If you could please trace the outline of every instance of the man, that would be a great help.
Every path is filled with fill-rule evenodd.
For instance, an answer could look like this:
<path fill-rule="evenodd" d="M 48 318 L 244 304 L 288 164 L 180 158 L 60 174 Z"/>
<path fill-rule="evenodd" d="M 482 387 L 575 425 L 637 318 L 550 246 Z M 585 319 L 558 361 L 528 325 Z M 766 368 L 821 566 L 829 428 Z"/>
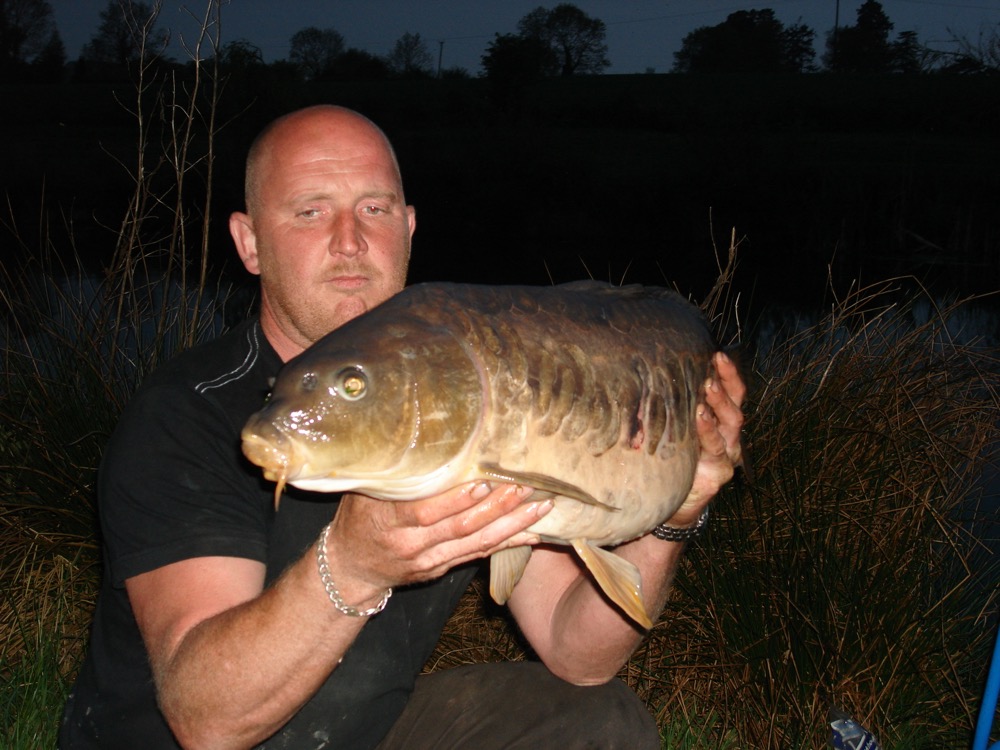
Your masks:
<path fill-rule="evenodd" d="M 343 108 L 319 106 L 289 114 L 266 129 L 250 149 L 246 182 L 247 212 L 232 215 L 229 227 L 244 266 L 261 279 L 261 314 L 220 339 L 181 355 L 152 375 L 130 404 L 106 450 L 98 485 L 106 568 L 87 660 L 66 707 L 60 742 L 63 748 L 123 748 L 376 747 L 465 746 L 492 738 L 498 747 L 533 746 L 595 741 L 604 747 L 658 746 L 654 724 L 632 693 L 613 677 L 643 636 L 629 620 L 604 599 L 567 550 L 538 546 L 508 604 L 523 633 L 546 666 L 510 665 L 416 677 L 474 570 L 474 563 L 503 548 L 540 542 L 527 528 L 551 509 L 551 502 L 531 501 L 531 488 L 474 483 L 425 500 L 393 504 L 347 493 L 336 504 L 292 489 L 275 512 L 270 487 L 239 453 L 239 431 L 280 366 L 329 331 L 403 289 L 416 213 L 405 201 L 397 162 L 385 135 L 366 118 Z M 743 384 L 723 357 L 699 422 L 703 453 L 693 491 L 669 523 L 680 528 L 694 526 L 738 459 Z M 616 549 L 641 569 L 648 607 L 659 612 L 684 546 L 648 535 Z"/>

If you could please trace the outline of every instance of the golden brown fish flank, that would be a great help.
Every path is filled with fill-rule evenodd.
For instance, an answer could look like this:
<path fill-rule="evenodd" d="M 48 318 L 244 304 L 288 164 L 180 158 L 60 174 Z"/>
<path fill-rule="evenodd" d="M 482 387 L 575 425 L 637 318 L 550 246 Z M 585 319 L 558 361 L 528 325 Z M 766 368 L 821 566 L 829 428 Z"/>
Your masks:
<path fill-rule="evenodd" d="M 579 282 L 551 287 L 499 287 L 449 284 L 417 284 L 330 334 L 283 368 L 267 406 L 249 421 L 244 431 L 245 454 L 272 476 L 304 489 L 332 492 L 352 490 L 389 500 L 418 499 L 474 479 L 522 482 L 554 497 L 555 509 L 531 528 L 549 542 L 573 545 L 609 596 L 637 621 L 648 627 L 637 570 L 603 548 L 641 535 L 674 513 L 690 489 L 698 452 L 694 413 L 715 347 L 703 317 L 696 308 L 669 290 Z M 530 555 L 530 549 L 494 554 L 491 591 L 504 602 Z"/>

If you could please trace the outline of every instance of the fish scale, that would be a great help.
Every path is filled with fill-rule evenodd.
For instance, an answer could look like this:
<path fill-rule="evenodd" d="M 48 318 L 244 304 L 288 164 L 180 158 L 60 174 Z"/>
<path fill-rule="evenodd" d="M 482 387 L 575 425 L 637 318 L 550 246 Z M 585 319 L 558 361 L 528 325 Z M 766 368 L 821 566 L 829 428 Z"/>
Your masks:
<path fill-rule="evenodd" d="M 421 499 L 473 480 L 518 483 L 536 488 L 534 498 L 552 496 L 554 509 L 529 528 L 549 543 L 572 545 L 609 598 L 639 624 L 650 628 L 637 569 L 607 548 L 647 533 L 677 510 L 690 489 L 698 456 L 695 414 L 715 346 L 701 311 L 672 291 L 653 287 L 616 287 L 595 281 L 546 287 L 465 285 L 440 283 L 415 285 L 329 334 L 281 369 L 267 405 L 249 420 L 243 432 L 243 451 L 272 480 L 322 492 L 354 491 L 393 501 Z M 497 552 L 491 559 L 491 594 L 505 603 L 530 557 L 530 546 Z"/>

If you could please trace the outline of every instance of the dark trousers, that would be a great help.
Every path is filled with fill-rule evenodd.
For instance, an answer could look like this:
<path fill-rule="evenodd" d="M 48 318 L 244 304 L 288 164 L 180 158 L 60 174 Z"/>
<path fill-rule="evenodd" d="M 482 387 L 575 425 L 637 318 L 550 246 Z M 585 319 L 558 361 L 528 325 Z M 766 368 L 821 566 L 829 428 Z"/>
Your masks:
<path fill-rule="evenodd" d="M 528 662 L 469 665 L 420 676 L 404 712 L 376 750 L 493 750 L 532 749 L 659 750 L 661 743 L 657 726 L 644 705 L 624 683 L 616 679 L 602 686 L 582 687 L 571 685 L 554 676 L 541 664 Z"/>

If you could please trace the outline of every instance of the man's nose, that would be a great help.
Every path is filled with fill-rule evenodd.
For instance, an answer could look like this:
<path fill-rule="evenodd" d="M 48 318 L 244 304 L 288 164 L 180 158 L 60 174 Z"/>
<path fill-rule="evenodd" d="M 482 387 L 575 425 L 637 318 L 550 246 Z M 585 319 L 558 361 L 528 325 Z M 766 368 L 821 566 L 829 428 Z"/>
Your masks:
<path fill-rule="evenodd" d="M 357 217 L 351 212 L 344 211 L 338 214 L 333 221 L 329 246 L 329 253 L 350 256 L 354 256 L 366 252 L 367 246 L 363 236 L 361 224 Z"/>

